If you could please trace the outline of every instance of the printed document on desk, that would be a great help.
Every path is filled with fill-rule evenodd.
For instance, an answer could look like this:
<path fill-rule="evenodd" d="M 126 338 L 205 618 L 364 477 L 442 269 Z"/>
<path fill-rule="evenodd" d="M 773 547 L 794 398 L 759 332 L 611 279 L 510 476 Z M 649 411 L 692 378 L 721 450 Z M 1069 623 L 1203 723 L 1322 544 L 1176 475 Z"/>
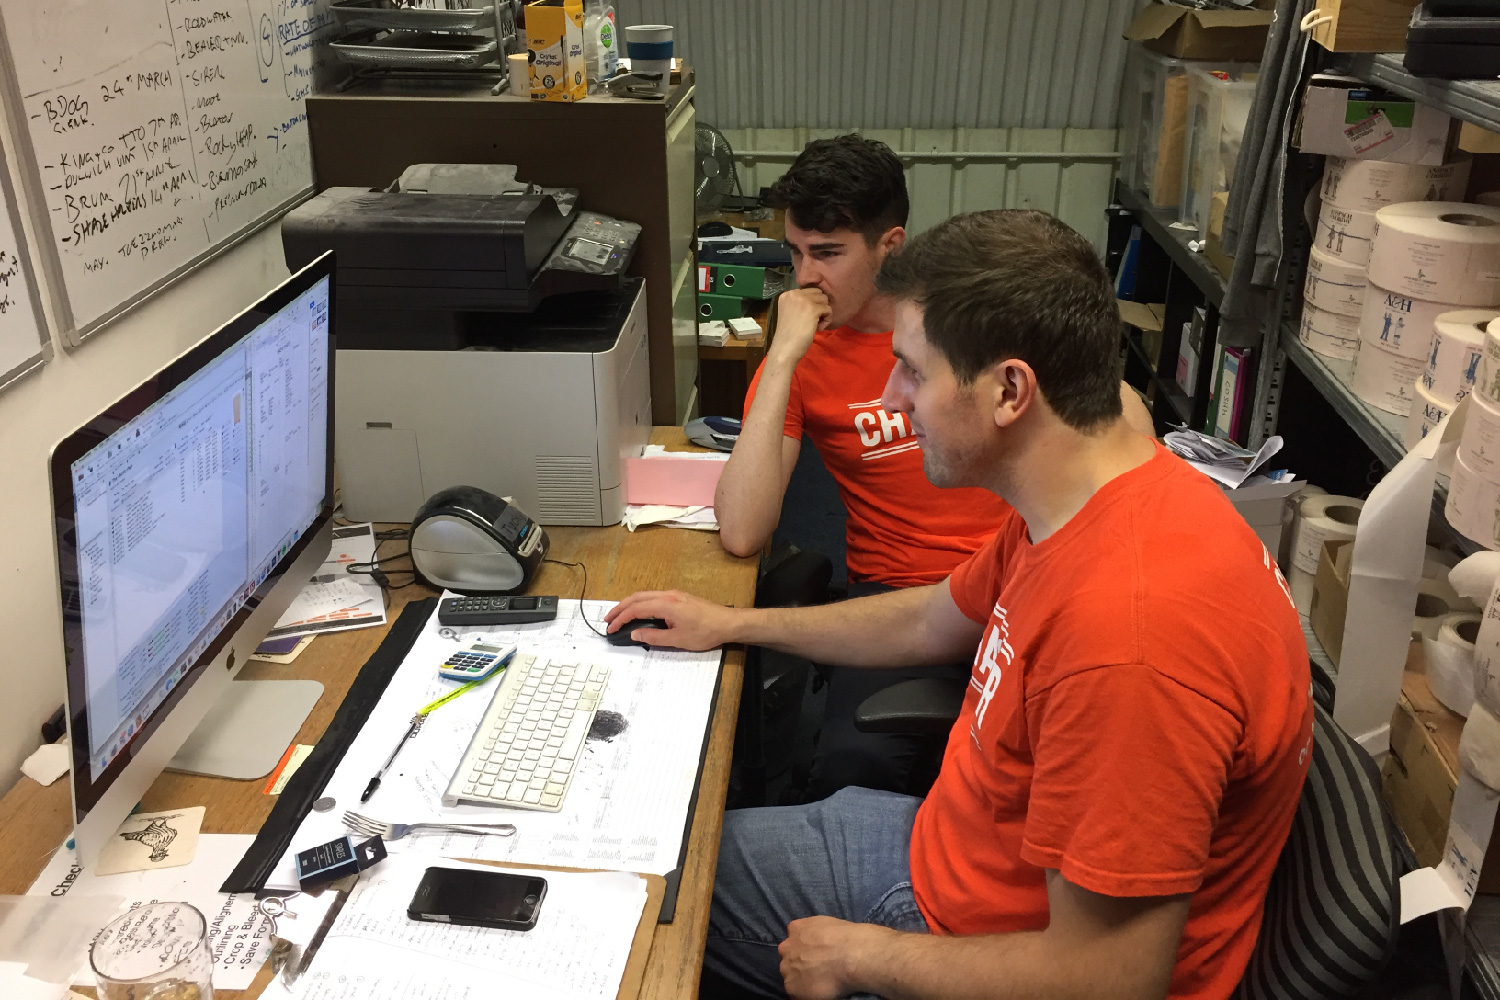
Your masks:
<path fill-rule="evenodd" d="M 418 832 L 387 845 L 393 855 L 409 852 L 430 857 L 464 858 L 666 875 L 677 867 L 719 670 L 720 652 L 695 653 L 612 646 L 578 617 L 578 601 L 563 601 L 556 621 L 529 625 L 457 630 L 440 626 L 432 617 L 323 791 L 337 803 L 330 812 L 308 814 L 266 886 L 274 888 L 294 887 L 294 853 L 343 835 L 342 813 L 351 809 L 386 822 L 512 822 L 518 831 L 510 837 Z M 359 795 L 406 730 L 415 711 L 457 685 L 438 676 L 437 667 L 456 648 L 479 639 L 499 644 L 516 643 L 522 651 L 565 662 L 607 662 L 612 669 L 594 731 L 619 730 L 613 736 L 589 739 L 559 813 L 476 806 L 444 807 L 441 797 L 495 691 L 495 680 L 435 710 L 401 751 L 372 799 L 360 805 Z M 602 617 L 613 602 L 584 602 L 587 617 L 603 629 Z"/>
<path fill-rule="evenodd" d="M 268 634 L 267 638 L 310 635 L 375 626 L 386 622 L 383 591 L 368 575 L 350 575 L 346 567 L 352 563 L 368 563 L 374 560 L 377 544 L 371 523 L 335 526 L 329 555 Z"/>
<path fill-rule="evenodd" d="M 488 1000 L 499 997 L 523 997 L 536 1000 L 611 1000 L 617 995 L 648 894 L 644 878 L 618 872 L 582 873 L 527 870 L 520 874 L 543 876 L 549 884 L 534 929 L 519 931 L 414 921 L 405 912 L 423 874 L 434 858 L 390 857 L 362 875 L 306 972 L 290 988 L 277 979 L 262 995 L 267 1000 Z M 445 861 L 444 867 L 495 871 L 485 866 Z"/>

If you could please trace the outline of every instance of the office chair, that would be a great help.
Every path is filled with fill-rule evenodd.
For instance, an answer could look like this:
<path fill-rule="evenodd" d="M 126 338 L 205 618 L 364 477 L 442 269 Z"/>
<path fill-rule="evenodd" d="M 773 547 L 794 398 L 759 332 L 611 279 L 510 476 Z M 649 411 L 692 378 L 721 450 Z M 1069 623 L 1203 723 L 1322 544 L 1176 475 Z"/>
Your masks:
<path fill-rule="evenodd" d="M 1332 720 L 1332 679 L 1313 662 L 1313 756 L 1297 810 L 1270 884 L 1258 940 L 1235 996 L 1236 1000 L 1340 1000 L 1359 997 L 1370 987 L 1395 952 L 1399 928 L 1399 836 L 1382 800 L 1380 775 L 1369 755 Z M 866 699 L 855 718 L 857 727 L 871 732 L 941 732 L 952 727 L 962 702 L 963 688 L 923 678 L 893 686 Z"/>
<path fill-rule="evenodd" d="M 1290 833 L 1271 880 L 1260 935 L 1235 997 L 1239 1000 L 1356 998 L 1372 985 L 1394 954 L 1399 930 L 1398 834 L 1381 798 L 1379 774 L 1370 756 L 1333 721 L 1330 713 L 1315 700 L 1313 758 Z"/>
<path fill-rule="evenodd" d="M 767 750 L 767 706 L 776 696 L 768 697 L 761 647 L 751 646 L 747 648 L 734 754 L 733 808 L 762 806 L 767 804 L 767 783 L 771 776 Z M 795 607 L 825 603 L 835 598 L 838 589 L 831 586 L 833 568 L 831 559 L 823 553 L 778 546 L 766 559 L 757 586 L 755 607 Z M 801 707 L 801 693 L 806 683 L 806 667 L 779 681 L 779 688 L 792 692 L 787 705 L 776 705 L 770 714 L 794 726 Z M 787 742 L 778 734 L 778 742 Z"/>
<path fill-rule="evenodd" d="M 867 698 L 861 705 L 855 719 L 856 728 L 867 732 L 932 734 L 949 732 L 960 713 L 966 685 L 960 682 L 923 678 L 896 684 Z M 1313 701 L 1326 712 L 1333 711 L 1334 679 L 1315 661 L 1310 661 Z"/>

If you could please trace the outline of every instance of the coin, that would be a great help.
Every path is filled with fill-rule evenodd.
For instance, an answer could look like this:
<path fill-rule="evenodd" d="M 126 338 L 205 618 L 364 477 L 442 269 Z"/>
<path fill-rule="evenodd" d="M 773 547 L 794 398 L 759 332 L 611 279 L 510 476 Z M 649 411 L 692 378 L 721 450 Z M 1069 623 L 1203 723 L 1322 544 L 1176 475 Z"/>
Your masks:
<path fill-rule="evenodd" d="M 312 806 L 313 810 L 319 812 L 327 812 L 335 808 L 336 802 L 332 796 L 324 796 L 316 799 Z"/>

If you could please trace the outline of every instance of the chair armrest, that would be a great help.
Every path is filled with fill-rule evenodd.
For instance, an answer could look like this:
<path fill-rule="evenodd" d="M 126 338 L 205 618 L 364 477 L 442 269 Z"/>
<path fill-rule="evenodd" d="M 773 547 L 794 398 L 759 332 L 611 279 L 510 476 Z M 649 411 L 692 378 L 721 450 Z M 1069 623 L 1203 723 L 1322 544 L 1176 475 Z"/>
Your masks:
<path fill-rule="evenodd" d="M 949 732 L 958 718 L 967 686 L 966 682 L 933 677 L 903 681 L 870 695 L 857 708 L 854 721 L 857 730 L 870 733 L 941 734 Z"/>
<path fill-rule="evenodd" d="M 755 603 L 756 607 L 792 607 L 827 603 L 833 570 L 830 558 L 821 552 L 798 551 L 779 562 L 762 576 L 758 582 Z"/>

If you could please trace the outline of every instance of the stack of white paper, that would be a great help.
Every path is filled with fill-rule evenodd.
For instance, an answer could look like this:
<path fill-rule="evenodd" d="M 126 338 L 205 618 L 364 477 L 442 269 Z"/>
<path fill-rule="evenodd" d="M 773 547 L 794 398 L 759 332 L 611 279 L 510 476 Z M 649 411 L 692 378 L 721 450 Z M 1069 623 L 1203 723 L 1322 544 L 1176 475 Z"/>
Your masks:
<path fill-rule="evenodd" d="M 390 857 L 364 874 L 304 973 L 290 988 L 278 980 L 262 995 L 269 1000 L 491 1000 L 505 996 L 534 1000 L 612 1000 L 618 992 L 647 897 L 645 879 L 621 873 L 522 872 L 545 877 L 549 885 L 534 927 L 529 932 L 412 921 L 406 909 L 429 862 L 423 859 Z M 492 870 L 459 862 L 444 862 L 444 867 Z"/>
<path fill-rule="evenodd" d="M 613 646 L 595 632 L 611 602 L 583 602 L 592 627 L 579 616 L 579 601 L 563 600 L 556 621 L 529 625 L 456 631 L 439 625 L 434 614 L 323 791 L 336 802 L 332 810 L 308 814 L 267 885 L 272 888 L 295 888 L 294 853 L 344 835 L 343 812 L 351 809 L 387 822 L 511 822 L 518 828 L 513 837 L 418 832 L 387 845 L 392 854 L 410 852 L 432 857 L 465 858 L 665 875 L 677 866 L 718 673 L 721 652 L 693 653 Z M 441 797 L 494 693 L 496 680 L 486 684 L 433 711 L 417 735 L 403 747 L 373 797 L 362 805 L 358 799 L 374 772 L 400 740 L 416 710 L 457 686 L 437 676 L 437 668 L 453 650 L 480 639 L 567 662 L 607 662 L 611 671 L 600 710 L 616 735 L 588 741 L 559 814 L 473 805 L 444 807 Z"/>

